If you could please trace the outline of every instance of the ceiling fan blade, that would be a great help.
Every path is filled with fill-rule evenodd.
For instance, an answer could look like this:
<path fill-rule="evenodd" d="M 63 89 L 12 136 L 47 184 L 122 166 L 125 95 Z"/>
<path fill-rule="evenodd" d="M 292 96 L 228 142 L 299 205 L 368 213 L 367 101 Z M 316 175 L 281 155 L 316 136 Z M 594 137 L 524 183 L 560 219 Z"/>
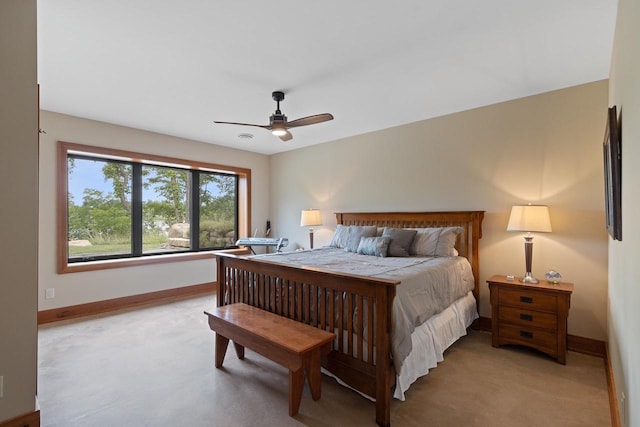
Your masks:
<path fill-rule="evenodd" d="M 332 114 L 326 113 L 322 113 L 324 114 L 319 114 L 305 117 L 301 118 L 291 121 L 287 122 L 286 126 L 289 128 L 304 126 L 321 123 L 327 121 L 331 120 L 334 118 Z"/>
<path fill-rule="evenodd" d="M 236 125 L 247 126 L 258 127 L 266 129 L 270 129 L 272 127 L 269 125 L 261 125 L 244 123 L 230 122 L 218 121 L 214 121 L 214 123 L 219 124 L 227 124 Z"/>
<path fill-rule="evenodd" d="M 292 139 L 293 137 L 291 133 L 287 131 L 284 135 L 279 136 L 279 138 L 283 141 L 287 141 Z"/>

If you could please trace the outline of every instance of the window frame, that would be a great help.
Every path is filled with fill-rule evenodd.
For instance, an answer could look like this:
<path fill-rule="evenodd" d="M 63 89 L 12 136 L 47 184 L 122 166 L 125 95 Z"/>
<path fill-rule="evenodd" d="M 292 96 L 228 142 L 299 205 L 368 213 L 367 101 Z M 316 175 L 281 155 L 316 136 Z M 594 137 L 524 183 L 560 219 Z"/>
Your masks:
<path fill-rule="evenodd" d="M 68 232 L 68 155 L 82 155 L 99 158 L 159 166 L 179 167 L 187 170 L 223 173 L 237 175 L 237 195 L 238 199 L 237 214 L 238 235 L 247 235 L 251 222 L 251 173 L 250 169 L 163 156 L 68 142 L 58 140 L 57 203 L 57 270 L 58 274 L 98 270 L 165 263 L 188 261 L 213 258 L 214 249 L 205 249 L 198 251 L 143 255 L 102 260 L 81 261 L 68 263 Z"/>

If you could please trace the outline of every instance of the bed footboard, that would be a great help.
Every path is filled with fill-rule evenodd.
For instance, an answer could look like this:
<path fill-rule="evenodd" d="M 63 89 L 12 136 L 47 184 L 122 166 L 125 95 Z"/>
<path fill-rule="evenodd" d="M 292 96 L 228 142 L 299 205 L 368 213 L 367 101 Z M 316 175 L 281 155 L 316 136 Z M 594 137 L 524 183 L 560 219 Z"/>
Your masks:
<path fill-rule="evenodd" d="M 228 254 L 217 254 L 216 258 L 217 270 L 217 306 L 240 302 L 261 308 L 268 311 L 336 334 L 332 350 L 323 360 L 323 366 L 350 386 L 376 399 L 376 422 L 380 425 L 390 425 L 390 413 L 391 393 L 396 378 L 391 358 L 392 305 L 398 281 L 371 278 L 325 271 L 307 267 L 293 267 L 266 260 L 249 258 Z"/>

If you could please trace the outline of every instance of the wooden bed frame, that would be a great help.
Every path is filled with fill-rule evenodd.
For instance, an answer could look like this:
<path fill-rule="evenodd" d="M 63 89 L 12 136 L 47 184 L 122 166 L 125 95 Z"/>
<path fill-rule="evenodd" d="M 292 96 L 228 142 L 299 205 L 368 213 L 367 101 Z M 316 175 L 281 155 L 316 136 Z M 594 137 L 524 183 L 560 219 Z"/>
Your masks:
<path fill-rule="evenodd" d="M 395 384 L 395 372 L 391 358 L 392 304 L 399 281 L 387 280 L 333 272 L 309 267 L 296 267 L 262 259 L 253 259 L 231 254 L 220 253 L 216 255 L 217 273 L 217 306 L 242 302 L 337 334 L 333 349 L 323 360 L 323 367 L 355 389 L 376 399 L 376 421 L 378 425 L 389 426 L 392 389 Z M 380 227 L 411 228 L 461 226 L 464 231 L 457 237 L 456 248 L 460 255 L 469 259 L 475 279 L 474 296 L 479 303 L 479 242 L 484 211 L 459 211 L 452 212 L 336 213 L 337 223 L 344 225 L 375 225 Z"/>

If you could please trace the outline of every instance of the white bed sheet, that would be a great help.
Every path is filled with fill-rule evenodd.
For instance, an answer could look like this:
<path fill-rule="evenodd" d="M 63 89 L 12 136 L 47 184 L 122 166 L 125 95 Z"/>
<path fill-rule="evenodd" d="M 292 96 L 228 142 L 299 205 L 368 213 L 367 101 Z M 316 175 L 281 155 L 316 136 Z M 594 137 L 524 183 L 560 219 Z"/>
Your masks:
<path fill-rule="evenodd" d="M 471 291 L 465 296 L 459 299 L 442 312 L 432 317 L 415 329 L 411 335 L 412 345 L 412 350 L 403 362 L 397 374 L 394 398 L 405 401 L 405 393 L 413 382 L 425 375 L 440 362 L 444 361 L 444 353 L 455 341 L 466 335 L 467 328 L 479 317 L 475 299 Z"/>

